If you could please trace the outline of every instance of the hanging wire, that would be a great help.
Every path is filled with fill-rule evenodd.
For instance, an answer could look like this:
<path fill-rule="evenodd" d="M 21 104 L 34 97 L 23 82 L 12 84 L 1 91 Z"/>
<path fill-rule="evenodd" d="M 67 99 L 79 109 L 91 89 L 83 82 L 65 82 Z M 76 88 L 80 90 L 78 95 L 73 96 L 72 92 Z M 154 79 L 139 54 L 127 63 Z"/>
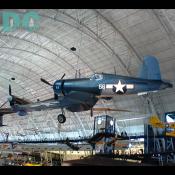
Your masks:
<path fill-rule="evenodd" d="M 77 62 L 76 75 L 76 79 L 78 75 L 78 77 L 79 79 L 81 75 L 80 71 L 80 67 L 79 63 L 80 65 L 79 59 L 80 61 L 80 54 L 82 43 L 83 34 L 81 30 L 80 37 L 79 44 L 77 44 L 78 48 L 78 55 L 77 53 L 78 57 Z"/>

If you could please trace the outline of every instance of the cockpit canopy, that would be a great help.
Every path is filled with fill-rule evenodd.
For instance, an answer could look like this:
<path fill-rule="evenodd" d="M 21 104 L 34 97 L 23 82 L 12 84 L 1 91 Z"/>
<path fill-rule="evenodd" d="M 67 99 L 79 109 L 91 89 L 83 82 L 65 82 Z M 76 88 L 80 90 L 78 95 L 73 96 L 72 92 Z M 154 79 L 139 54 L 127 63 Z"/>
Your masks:
<path fill-rule="evenodd" d="M 95 73 L 97 74 L 93 74 L 90 78 L 90 80 L 102 80 L 103 79 L 103 75 L 101 74 Z"/>

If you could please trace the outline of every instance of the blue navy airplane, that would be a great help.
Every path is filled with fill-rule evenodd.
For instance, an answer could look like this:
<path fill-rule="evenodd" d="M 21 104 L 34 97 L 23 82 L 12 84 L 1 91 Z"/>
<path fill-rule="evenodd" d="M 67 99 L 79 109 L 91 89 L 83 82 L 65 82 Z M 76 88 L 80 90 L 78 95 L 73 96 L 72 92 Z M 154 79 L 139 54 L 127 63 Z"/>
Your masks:
<path fill-rule="evenodd" d="M 9 85 L 9 95 L 8 99 L 5 103 L 0 106 L 0 113 L 1 119 L 4 114 L 18 113 L 18 115 L 23 116 L 27 114 L 28 112 L 46 110 L 56 109 L 60 108 L 62 111 L 62 113 L 58 115 L 58 119 L 59 123 L 63 123 L 67 120 L 64 114 L 64 108 L 72 112 L 77 112 L 91 110 L 91 116 L 93 115 L 93 111 L 117 111 L 130 112 L 127 110 L 122 109 L 100 108 L 94 108 L 95 105 L 99 99 L 111 100 L 113 96 L 119 95 L 136 94 L 140 95 L 161 90 L 168 88 L 172 88 L 173 86 L 169 81 L 162 81 L 160 71 L 159 64 L 156 58 L 152 56 L 145 56 L 138 77 L 131 77 L 113 74 L 101 73 L 100 74 L 94 73 L 91 77 L 87 78 L 67 79 L 63 79 L 65 74 L 60 78 L 62 79 L 56 80 L 53 85 L 41 77 L 42 82 L 52 87 L 54 94 L 54 98 L 42 101 L 38 101 L 34 103 L 24 99 L 19 98 L 11 93 L 11 85 Z M 8 101 L 10 104 L 10 108 L 2 108 Z"/>

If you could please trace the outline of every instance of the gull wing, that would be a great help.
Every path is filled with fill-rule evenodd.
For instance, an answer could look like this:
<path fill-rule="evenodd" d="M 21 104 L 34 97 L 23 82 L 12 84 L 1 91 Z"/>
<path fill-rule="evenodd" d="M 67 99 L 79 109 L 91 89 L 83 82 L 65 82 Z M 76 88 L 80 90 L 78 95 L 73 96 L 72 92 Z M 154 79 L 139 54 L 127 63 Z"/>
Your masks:
<path fill-rule="evenodd" d="M 114 111 L 127 112 L 131 112 L 133 111 L 123 109 L 119 109 L 115 108 L 111 109 L 113 108 L 98 107 L 99 108 L 93 108 L 93 111 Z"/>
<path fill-rule="evenodd" d="M 0 116 L 5 115 L 3 114 L 7 114 L 16 113 L 11 109 L 13 108 L 1 108 L 0 111 Z"/>

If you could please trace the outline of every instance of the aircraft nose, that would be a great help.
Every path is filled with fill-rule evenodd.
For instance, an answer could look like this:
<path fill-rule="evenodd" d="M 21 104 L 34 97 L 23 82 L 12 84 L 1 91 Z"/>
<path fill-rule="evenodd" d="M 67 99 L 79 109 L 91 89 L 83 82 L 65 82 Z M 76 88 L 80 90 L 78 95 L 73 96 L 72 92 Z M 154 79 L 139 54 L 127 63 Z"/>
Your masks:
<path fill-rule="evenodd" d="M 55 82 L 53 86 L 54 91 L 60 91 L 61 83 L 59 80 Z"/>
<path fill-rule="evenodd" d="M 60 94 L 60 93 L 64 94 L 64 80 L 58 80 L 54 83 L 53 88 L 53 89 L 56 94 Z"/>

